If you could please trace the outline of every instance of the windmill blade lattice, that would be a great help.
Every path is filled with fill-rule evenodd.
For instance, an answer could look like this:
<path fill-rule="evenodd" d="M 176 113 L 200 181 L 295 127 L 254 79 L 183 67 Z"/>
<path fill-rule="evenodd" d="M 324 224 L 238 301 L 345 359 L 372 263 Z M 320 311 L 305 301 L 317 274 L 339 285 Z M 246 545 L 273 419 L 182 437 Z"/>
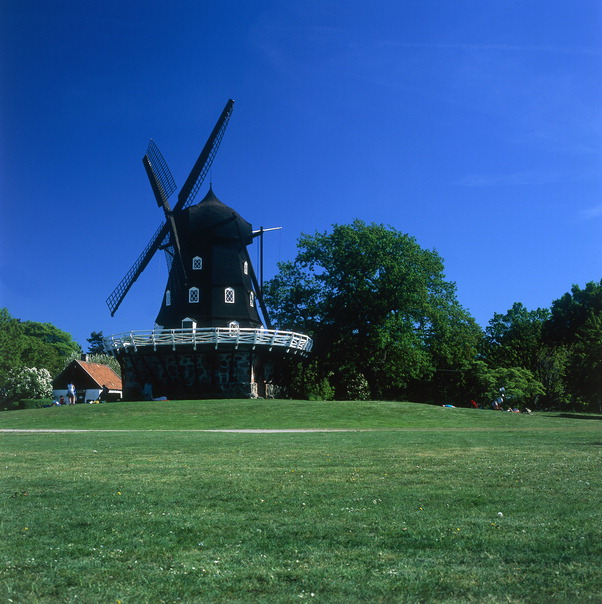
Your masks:
<path fill-rule="evenodd" d="M 177 187 L 174 179 L 158 147 L 151 138 L 147 151 L 142 161 L 154 194 L 158 206 L 163 208 L 166 213 L 169 211 L 168 199 Z M 169 233 L 159 247 L 164 250 L 168 273 L 171 269 L 175 252 L 172 237 L 172 233 Z"/>
<path fill-rule="evenodd" d="M 166 202 L 177 187 L 174 179 L 168 167 L 166 162 L 154 141 L 151 139 L 148 146 L 146 154 L 143 159 L 143 162 L 157 200 L 157 204 L 161 207 Z"/>

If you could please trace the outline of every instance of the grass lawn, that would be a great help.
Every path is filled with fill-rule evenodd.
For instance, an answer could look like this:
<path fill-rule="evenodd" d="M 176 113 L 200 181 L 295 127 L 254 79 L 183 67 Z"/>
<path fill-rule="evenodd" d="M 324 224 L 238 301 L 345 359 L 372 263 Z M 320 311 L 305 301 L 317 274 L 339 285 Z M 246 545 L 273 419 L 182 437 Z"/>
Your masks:
<path fill-rule="evenodd" d="M 200 402 L 121 403 L 0 413 L 0 429 L 95 430 L 87 432 L 0 432 L 0 488 L 0 602 L 18 602 L 316 602 L 602 602 L 602 520 L 600 466 L 602 421 L 544 413 L 530 416 L 399 403 L 317 403 L 282 401 L 208 401 Z M 349 432 L 225 433 L 194 430 L 243 429 L 353 429 Z"/>

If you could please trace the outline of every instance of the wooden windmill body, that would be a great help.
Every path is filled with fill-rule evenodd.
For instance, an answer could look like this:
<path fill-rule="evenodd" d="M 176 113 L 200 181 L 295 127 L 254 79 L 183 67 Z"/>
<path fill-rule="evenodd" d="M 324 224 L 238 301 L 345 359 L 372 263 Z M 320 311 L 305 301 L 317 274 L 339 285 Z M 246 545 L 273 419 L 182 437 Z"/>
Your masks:
<path fill-rule="evenodd" d="M 105 338 L 105 349 L 121 363 L 125 398 L 148 398 L 149 394 L 171 398 L 201 398 L 217 396 L 245 397 L 272 396 L 284 393 L 286 365 L 308 356 L 312 345 L 311 339 L 299 333 L 272 330 L 261 292 L 247 249 L 257 235 L 263 235 L 263 229 L 254 232 L 250 224 L 216 197 L 211 186 L 202 201 L 193 205 L 194 199 L 210 167 L 232 112 L 233 102 L 229 100 L 172 208 L 168 199 L 177 187 L 156 144 L 152 140 L 143 161 L 158 205 L 163 209 L 166 218 L 130 270 L 108 298 L 107 303 L 113 315 L 138 277 L 158 250 L 165 250 L 169 272 L 154 330 L 134 331 Z"/>

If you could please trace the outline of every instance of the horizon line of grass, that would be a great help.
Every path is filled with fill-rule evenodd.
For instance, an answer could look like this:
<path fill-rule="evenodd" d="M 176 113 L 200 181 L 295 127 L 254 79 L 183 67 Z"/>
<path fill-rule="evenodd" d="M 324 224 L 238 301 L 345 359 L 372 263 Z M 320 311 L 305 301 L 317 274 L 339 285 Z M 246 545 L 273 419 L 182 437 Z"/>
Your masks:
<path fill-rule="evenodd" d="M 0 428 L 27 429 L 46 428 L 50 429 L 161 430 L 261 429 L 396 429 L 407 428 L 492 429 L 515 429 L 551 428 L 565 425 L 566 414 L 555 412 L 538 412 L 529 415 L 460 408 L 448 408 L 418 403 L 389 401 L 319 401 L 225 399 L 194 401 L 124 402 L 96 405 L 82 405 L 13 411 L 0 413 Z M 572 416 L 572 425 L 589 429 L 598 424 L 586 420 L 584 414 Z M 589 415 L 588 418 L 602 419 L 602 416 Z"/>

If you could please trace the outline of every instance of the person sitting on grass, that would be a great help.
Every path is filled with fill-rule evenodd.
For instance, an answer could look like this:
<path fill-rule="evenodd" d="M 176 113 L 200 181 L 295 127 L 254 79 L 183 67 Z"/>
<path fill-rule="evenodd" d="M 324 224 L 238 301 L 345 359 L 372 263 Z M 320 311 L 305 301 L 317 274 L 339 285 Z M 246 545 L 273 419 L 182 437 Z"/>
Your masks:
<path fill-rule="evenodd" d="M 492 402 L 492 409 L 497 410 L 503 410 L 504 396 L 503 394 Z"/>

